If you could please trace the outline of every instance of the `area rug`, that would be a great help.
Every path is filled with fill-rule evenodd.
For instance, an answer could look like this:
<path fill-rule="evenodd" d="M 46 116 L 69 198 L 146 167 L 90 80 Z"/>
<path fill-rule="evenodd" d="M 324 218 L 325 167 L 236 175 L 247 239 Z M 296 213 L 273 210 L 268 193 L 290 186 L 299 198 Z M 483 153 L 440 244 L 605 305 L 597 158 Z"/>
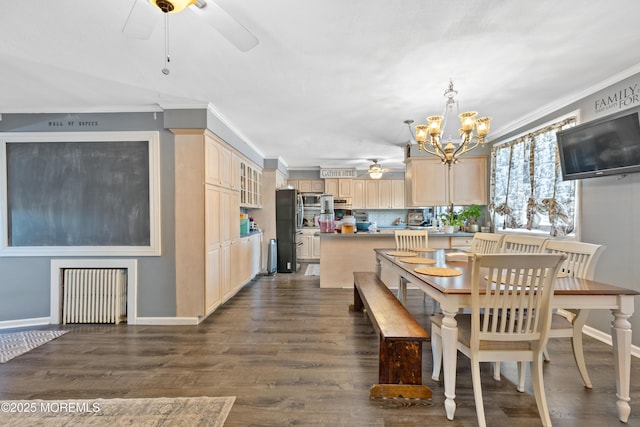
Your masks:
<path fill-rule="evenodd" d="M 309 264 L 305 272 L 305 276 L 320 276 L 320 264 Z"/>
<path fill-rule="evenodd" d="M 235 400 L 235 396 L 225 397 L 165 398 L 102 399 L 84 400 L 28 400 L 0 401 L 0 425 L 16 427 L 39 426 L 56 427 L 81 425 L 85 427 L 108 426 L 112 427 L 123 426 L 152 426 L 193 427 L 197 426 L 222 427 Z"/>
<path fill-rule="evenodd" d="M 0 334 L 0 363 L 4 363 L 16 357 L 42 345 L 64 334 L 69 331 L 63 331 L 57 330 L 53 331 L 41 330 L 36 330 L 32 331 L 24 331 L 12 333 Z"/>

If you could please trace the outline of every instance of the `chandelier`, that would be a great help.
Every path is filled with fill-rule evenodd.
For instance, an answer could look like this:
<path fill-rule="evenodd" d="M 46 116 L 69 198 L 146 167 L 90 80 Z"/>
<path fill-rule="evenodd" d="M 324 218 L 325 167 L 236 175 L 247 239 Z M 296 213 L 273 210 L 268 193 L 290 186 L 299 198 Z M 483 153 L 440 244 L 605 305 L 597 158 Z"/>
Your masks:
<path fill-rule="evenodd" d="M 454 88 L 451 79 L 449 85 L 444 93 L 445 99 L 445 107 L 442 115 L 427 117 L 427 124 L 420 124 L 415 127 L 415 139 L 418 145 L 419 149 L 438 157 L 450 167 L 457 162 L 459 157 L 485 143 L 485 137 L 489 133 L 491 117 L 485 117 L 477 118 L 477 112 L 471 111 L 460 114 L 456 98 L 457 92 Z M 462 126 L 459 130 L 460 140 L 454 143 L 449 135 L 446 144 L 442 144 L 442 133 L 446 126 L 447 120 L 455 105 Z M 406 120 L 405 123 L 410 127 L 414 120 Z"/>

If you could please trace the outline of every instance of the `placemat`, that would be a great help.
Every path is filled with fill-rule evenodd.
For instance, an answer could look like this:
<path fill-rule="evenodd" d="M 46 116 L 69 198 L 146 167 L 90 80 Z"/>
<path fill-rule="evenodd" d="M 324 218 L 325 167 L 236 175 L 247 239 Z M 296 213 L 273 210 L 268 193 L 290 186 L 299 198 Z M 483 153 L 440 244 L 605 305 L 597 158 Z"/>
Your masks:
<path fill-rule="evenodd" d="M 401 258 L 398 260 L 405 263 L 414 264 L 435 264 L 436 262 L 437 261 L 431 258 L 417 257 L 411 257 L 409 258 Z"/>
<path fill-rule="evenodd" d="M 431 276 L 450 277 L 462 275 L 461 271 L 455 269 L 440 267 L 419 267 L 414 269 L 414 271 L 420 274 L 431 275 Z"/>
<path fill-rule="evenodd" d="M 437 251 L 433 248 L 430 248 L 426 247 L 424 248 L 413 248 L 409 249 L 412 251 L 419 252 L 433 252 Z"/>
<path fill-rule="evenodd" d="M 387 252 L 386 254 L 391 256 L 406 257 L 413 257 L 418 255 L 414 252 L 402 251 L 389 251 L 391 252 Z"/>

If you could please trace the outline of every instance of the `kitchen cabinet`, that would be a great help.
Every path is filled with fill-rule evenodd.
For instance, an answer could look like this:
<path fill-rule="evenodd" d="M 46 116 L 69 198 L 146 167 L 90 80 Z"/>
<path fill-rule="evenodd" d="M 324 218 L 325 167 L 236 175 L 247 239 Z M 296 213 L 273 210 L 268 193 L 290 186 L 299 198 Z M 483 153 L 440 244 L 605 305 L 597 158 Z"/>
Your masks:
<path fill-rule="evenodd" d="M 365 184 L 367 180 L 357 179 L 352 180 L 352 190 L 353 194 L 352 199 L 352 209 L 361 209 L 365 208 Z"/>
<path fill-rule="evenodd" d="M 255 193 L 260 191 L 261 170 L 233 150 L 214 134 L 206 130 L 198 132 L 187 130 L 172 130 L 175 136 L 175 249 L 176 317 L 202 319 L 212 312 L 225 300 L 233 296 L 242 285 L 248 281 L 247 271 L 252 272 L 260 266 L 260 260 L 250 268 L 254 255 L 245 259 L 241 249 L 244 238 L 240 238 L 240 174 L 237 173 L 243 163 L 252 167 L 251 176 L 245 175 L 246 181 L 245 185 L 251 183 L 250 190 Z M 260 257 L 260 243 L 252 249 Z M 260 198 L 252 195 L 253 204 L 260 203 Z"/>
<path fill-rule="evenodd" d="M 358 193 L 354 187 L 354 208 L 377 209 L 404 209 L 405 205 L 404 201 L 405 193 L 403 180 L 363 180 L 364 195 L 362 197 L 365 202 L 357 206 L 355 200 Z"/>
<path fill-rule="evenodd" d="M 346 197 L 350 198 L 353 197 L 353 178 L 328 178 L 324 180 L 325 193 L 332 194 L 337 197 Z"/>
<path fill-rule="evenodd" d="M 256 208 L 260 208 L 262 203 L 262 171 L 255 165 L 247 161 L 241 161 L 239 166 L 240 170 L 240 207 Z"/>
<path fill-rule="evenodd" d="M 320 239 L 319 235 L 315 235 L 318 233 L 318 229 L 307 229 L 309 230 L 301 229 L 298 238 L 297 257 L 301 260 L 320 259 Z"/>
<path fill-rule="evenodd" d="M 324 193 L 325 182 L 321 179 L 298 179 L 297 188 L 301 193 Z"/>
<path fill-rule="evenodd" d="M 219 185 L 227 187 L 231 187 L 231 171 L 232 155 L 231 150 L 226 147 L 223 143 L 215 138 L 205 138 L 205 182 L 210 184 Z"/>
<path fill-rule="evenodd" d="M 467 157 L 463 156 L 458 163 L 451 166 L 451 170 L 437 158 L 413 158 L 408 161 L 405 175 L 406 197 L 408 206 L 419 207 L 455 205 L 487 204 L 487 174 L 486 157 Z"/>

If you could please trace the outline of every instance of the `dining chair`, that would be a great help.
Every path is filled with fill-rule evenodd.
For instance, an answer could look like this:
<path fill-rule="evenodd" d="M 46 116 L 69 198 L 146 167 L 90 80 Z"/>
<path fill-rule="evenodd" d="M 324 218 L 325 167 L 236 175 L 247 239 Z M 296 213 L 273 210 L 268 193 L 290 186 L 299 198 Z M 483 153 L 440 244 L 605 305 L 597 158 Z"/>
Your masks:
<path fill-rule="evenodd" d="M 407 230 L 394 230 L 394 234 L 396 246 L 396 250 L 408 250 L 428 247 L 428 230 L 413 230 L 409 229 Z"/>
<path fill-rule="evenodd" d="M 505 253 L 539 253 L 547 238 L 543 237 L 512 234 L 505 234 L 501 244 L 500 252 Z"/>
<path fill-rule="evenodd" d="M 505 235 L 496 233 L 488 233 L 478 232 L 475 233 L 471 243 L 470 252 L 477 254 L 485 254 L 496 253 L 500 252 L 502 241 Z"/>
<path fill-rule="evenodd" d="M 595 268 L 600 256 L 607 246 L 576 241 L 560 240 L 553 240 L 549 239 L 543 244 L 542 253 L 565 253 L 567 257 L 562 266 L 560 272 L 573 277 L 591 280 L 594 275 Z M 584 355 L 582 337 L 582 332 L 589 313 L 588 308 L 578 310 L 560 310 L 552 316 L 551 328 L 549 338 L 569 337 L 571 340 L 574 358 L 586 389 L 592 389 L 592 384 L 587 371 Z M 545 360 L 550 361 L 549 352 L 545 350 L 544 355 Z"/>
<path fill-rule="evenodd" d="M 396 246 L 396 250 L 401 251 L 415 249 L 423 249 L 428 247 L 428 230 L 425 229 L 421 230 L 416 230 L 406 229 L 404 230 L 394 230 L 394 234 Z M 406 300 L 406 283 L 404 283 L 402 278 L 399 278 L 400 281 L 398 291 L 398 297 L 404 304 Z"/>
<path fill-rule="evenodd" d="M 544 388 L 542 366 L 542 356 L 549 334 L 551 318 L 551 302 L 557 273 L 567 255 L 561 254 L 475 254 L 473 258 L 471 272 L 471 314 L 456 316 L 458 331 L 457 350 L 470 358 L 473 387 L 478 424 L 482 427 L 486 426 L 483 403 L 480 372 L 480 362 L 509 361 L 530 362 L 534 394 L 540 417 L 544 426 L 551 426 Z M 433 367 L 432 378 L 438 381 L 442 364 L 442 331 L 443 315 L 431 316 Z"/>
<path fill-rule="evenodd" d="M 501 244 L 500 253 L 540 253 L 543 244 L 548 239 L 544 237 L 522 235 L 518 234 L 505 234 Z M 501 369 L 500 362 L 495 362 L 494 369 L 494 380 L 501 381 Z M 524 379 L 525 371 L 520 372 L 519 391 L 524 391 Z"/>
<path fill-rule="evenodd" d="M 476 232 L 472 240 L 470 247 L 470 252 L 474 254 L 487 254 L 498 253 L 500 252 L 501 244 L 505 235 L 503 234 L 483 232 Z M 434 304 L 434 315 L 439 309 L 439 304 Z M 469 309 L 462 309 L 461 313 L 468 313 Z"/>

